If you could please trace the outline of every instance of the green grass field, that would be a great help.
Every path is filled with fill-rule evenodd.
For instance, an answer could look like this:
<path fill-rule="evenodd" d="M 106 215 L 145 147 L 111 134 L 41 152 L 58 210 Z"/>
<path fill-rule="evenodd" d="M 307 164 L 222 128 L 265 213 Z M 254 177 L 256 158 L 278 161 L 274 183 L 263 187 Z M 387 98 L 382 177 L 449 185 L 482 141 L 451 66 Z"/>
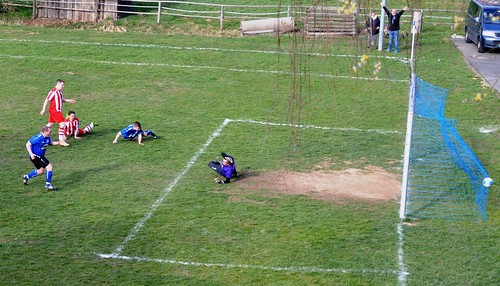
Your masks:
<path fill-rule="evenodd" d="M 110 33 L 93 30 L 31 27 L 4 24 L 0 26 L 0 70 L 2 76 L 0 126 L 1 165 L 3 180 L 0 195 L 0 285 L 441 285 L 494 285 L 498 279 L 499 201 L 495 185 L 490 192 L 487 222 L 420 220 L 416 226 L 403 225 L 398 218 L 399 200 L 381 201 L 343 199 L 333 202 L 312 199 L 306 196 L 277 195 L 270 190 L 242 190 L 238 184 L 214 185 L 214 173 L 205 165 L 223 150 L 235 156 L 244 180 L 246 174 L 286 170 L 308 173 L 325 163 L 332 170 L 378 166 L 394 174 L 401 175 L 409 75 L 409 40 L 403 41 L 399 55 L 370 51 L 368 63 L 356 74 L 352 68 L 364 53 L 364 39 L 338 38 L 331 40 L 294 39 L 291 35 L 273 36 L 237 37 L 213 37 L 132 32 Z M 499 96 L 471 71 L 449 39 L 450 28 L 430 27 L 420 36 L 416 54 L 416 72 L 422 79 L 450 90 L 446 108 L 447 117 L 458 119 L 459 130 L 494 179 L 500 178 L 499 132 L 481 133 L 478 128 L 498 125 Z M 45 96 L 58 78 L 66 80 L 64 95 L 78 102 L 64 105 L 63 111 L 75 110 L 82 123 L 97 122 L 94 133 L 78 141 L 70 140 L 71 147 L 48 147 L 47 156 L 55 166 L 53 181 L 60 191 L 45 192 L 43 176 L 22 185 L 21 176 L 33 169 L 24 145 L 48 120 L 39 114 Z M 111 144 L 118 130 L 137 120 L 160 136 L 158 140 L 145 140 L 145 146 L 123 140 Z M 324 128 L 287 128 L 288 123 L 311 125 Z M 373 65 L 380 60 L 382 68 L 373 81 Z M 488 94 L 480 103 L 473 100 L 478 92 Z M 255 124 L 251 121 L 274 123 L 278 125 Z M 292 69 L 303 75 L 288 76 Z M 369 130 L 391 131 L 383 134 Z"/>

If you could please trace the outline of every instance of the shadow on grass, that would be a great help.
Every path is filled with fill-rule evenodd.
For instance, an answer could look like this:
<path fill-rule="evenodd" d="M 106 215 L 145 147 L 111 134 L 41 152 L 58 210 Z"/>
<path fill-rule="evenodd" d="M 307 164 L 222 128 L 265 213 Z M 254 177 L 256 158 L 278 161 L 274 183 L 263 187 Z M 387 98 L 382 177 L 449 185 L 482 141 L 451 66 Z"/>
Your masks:
<path fill-rule="evenodd" d="M 88 176 L 92 177 L 94 175 L 104 172 L 109 171 L 114 169 L 116 167 L 112 164 L 108 164 L 108 165 L 101 166 L 80 171 L 76 171 L 71 173 L 63 179 L 66 183 L 67 182 L 62 188 L 58 188 L 58 190 L 60 190 L 73 187 L 74 186 L 81 185 L 81 182 L 86 180 Z"/>

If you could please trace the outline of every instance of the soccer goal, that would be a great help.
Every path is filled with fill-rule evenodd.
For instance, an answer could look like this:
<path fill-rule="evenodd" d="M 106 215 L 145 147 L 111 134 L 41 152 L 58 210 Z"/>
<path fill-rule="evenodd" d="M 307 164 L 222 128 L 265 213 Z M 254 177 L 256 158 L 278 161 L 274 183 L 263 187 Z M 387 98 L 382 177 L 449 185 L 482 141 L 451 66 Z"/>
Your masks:
<path fill-rule="evenodd" d="M 485 169 L 472 150 L 460 136 L 457 131 L 456 121 L 444 117 L 445 102 L 448 90 L 432 85 L 413 75 L 410 89 L 410 93 L 404 163 L 403 183 L 401 193 L 400 218 L 434 218 L 457 219 L 487 219 L 486 211 L 488 188 L 483 185 L 483 179 L 489 177 Z"/>

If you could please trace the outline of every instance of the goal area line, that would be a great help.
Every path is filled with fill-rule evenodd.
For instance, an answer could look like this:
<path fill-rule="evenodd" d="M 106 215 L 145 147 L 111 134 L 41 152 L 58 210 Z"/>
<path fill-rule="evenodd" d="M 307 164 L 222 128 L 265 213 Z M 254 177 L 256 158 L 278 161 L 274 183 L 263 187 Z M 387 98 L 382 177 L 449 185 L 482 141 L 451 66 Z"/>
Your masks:
<path fill-rule="evenodd" d="M 404 261 L 403 244 L 403 226 L 401 221 L 397 224 L 398 247 L 397 257 L 398 269 L 392 269 L 388 270 L 380 269 L 359 269 L 337 268 L 323 268 L 315 266 L 268 266 L 256 265 L 215 263 L 205 262 L 185 261 L 169 259 L 164 259 L 136 256 L 131 256 L 121 255 L 127 243 L 135 237 L 163 202 L 177 184 L 191 168 L 210 145 L 214 139 L 218 137 L 226 126 L 230 123 L 239 123 L 256 124 L 281 127 L 288 127 L 355 132 L 373 132 L 381 134 L 394 134 L 401 133 L 398 131 L 371 129 L 345 128 L 324 127 L 312 125 L 297 125 L 281 123 L 276 123 L 252 120 L 241 120 L 225 119 L 221 125 L 211 134 L 203 145 L 193 156 L 189 161 L 163 191 L 160 196 L 151 206 L 145 215 L 134 226 L 123 240 L 120 245 L 116 247 L 113 253 L 95 253 L 99 258 L 106 259 L 115 259 L 140 262 L 152 262 L 166 264 L 172 264 L 199 267 L 238 268 L 239 269 L 259 269 L 265 271 L 297 272 L 310 273 L 333 273 L 394 275 L 398 277 L 399 285 L 405 285 L 406 277 L 408 274 Z"/>
<path fill-rule="evenodd" d="M 399 275 L 399 270 L 388 270 L 366 269 L 354 269 L 332 268 L 323 268 L 312 266 L 286 267 L 263 266 L 257 265 L 235 264 L 213 263 L 207 263 L 166 259 L 162 259 L 133 256 L 128 256 L 113 254 L 97 254 L 100 258 L 107 259 L 116 259 L 140 262 L 150 262 L 166 264 L 174 264 L 187 266 L 202 267 L 232 268 L 247 269 L 258 269 L 266 271 L 294 272 L 313 273 L 343 273 L 347 274 L 351 273 L 366 274 L 382 274 Z"/>

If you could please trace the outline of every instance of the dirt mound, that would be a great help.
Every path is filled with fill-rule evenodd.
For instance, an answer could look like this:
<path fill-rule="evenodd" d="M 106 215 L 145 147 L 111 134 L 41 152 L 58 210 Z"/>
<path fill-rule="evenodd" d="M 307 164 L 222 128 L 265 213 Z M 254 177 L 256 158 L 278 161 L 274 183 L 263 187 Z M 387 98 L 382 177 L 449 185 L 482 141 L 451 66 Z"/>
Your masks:
<path fill-rule="evenodd" d="M 333 201 L 343 198 L 351 198 L 369 200 L 388 200 L 395 199 L 400 193 L 401 182 L 398 176 L 390 173 L 381 168 L 375 167 L 370 167 L 363 169 L 348 169 L 340 171 L 317 171 L 309 173 L 302 173 L 286 171 L 281 171 L 257 173 L 247 172 L 235 181 L 238 186 L 247 190 L 268 190 L 285 194 L 296 195 L 305 195 L 318 200 Z"/>

